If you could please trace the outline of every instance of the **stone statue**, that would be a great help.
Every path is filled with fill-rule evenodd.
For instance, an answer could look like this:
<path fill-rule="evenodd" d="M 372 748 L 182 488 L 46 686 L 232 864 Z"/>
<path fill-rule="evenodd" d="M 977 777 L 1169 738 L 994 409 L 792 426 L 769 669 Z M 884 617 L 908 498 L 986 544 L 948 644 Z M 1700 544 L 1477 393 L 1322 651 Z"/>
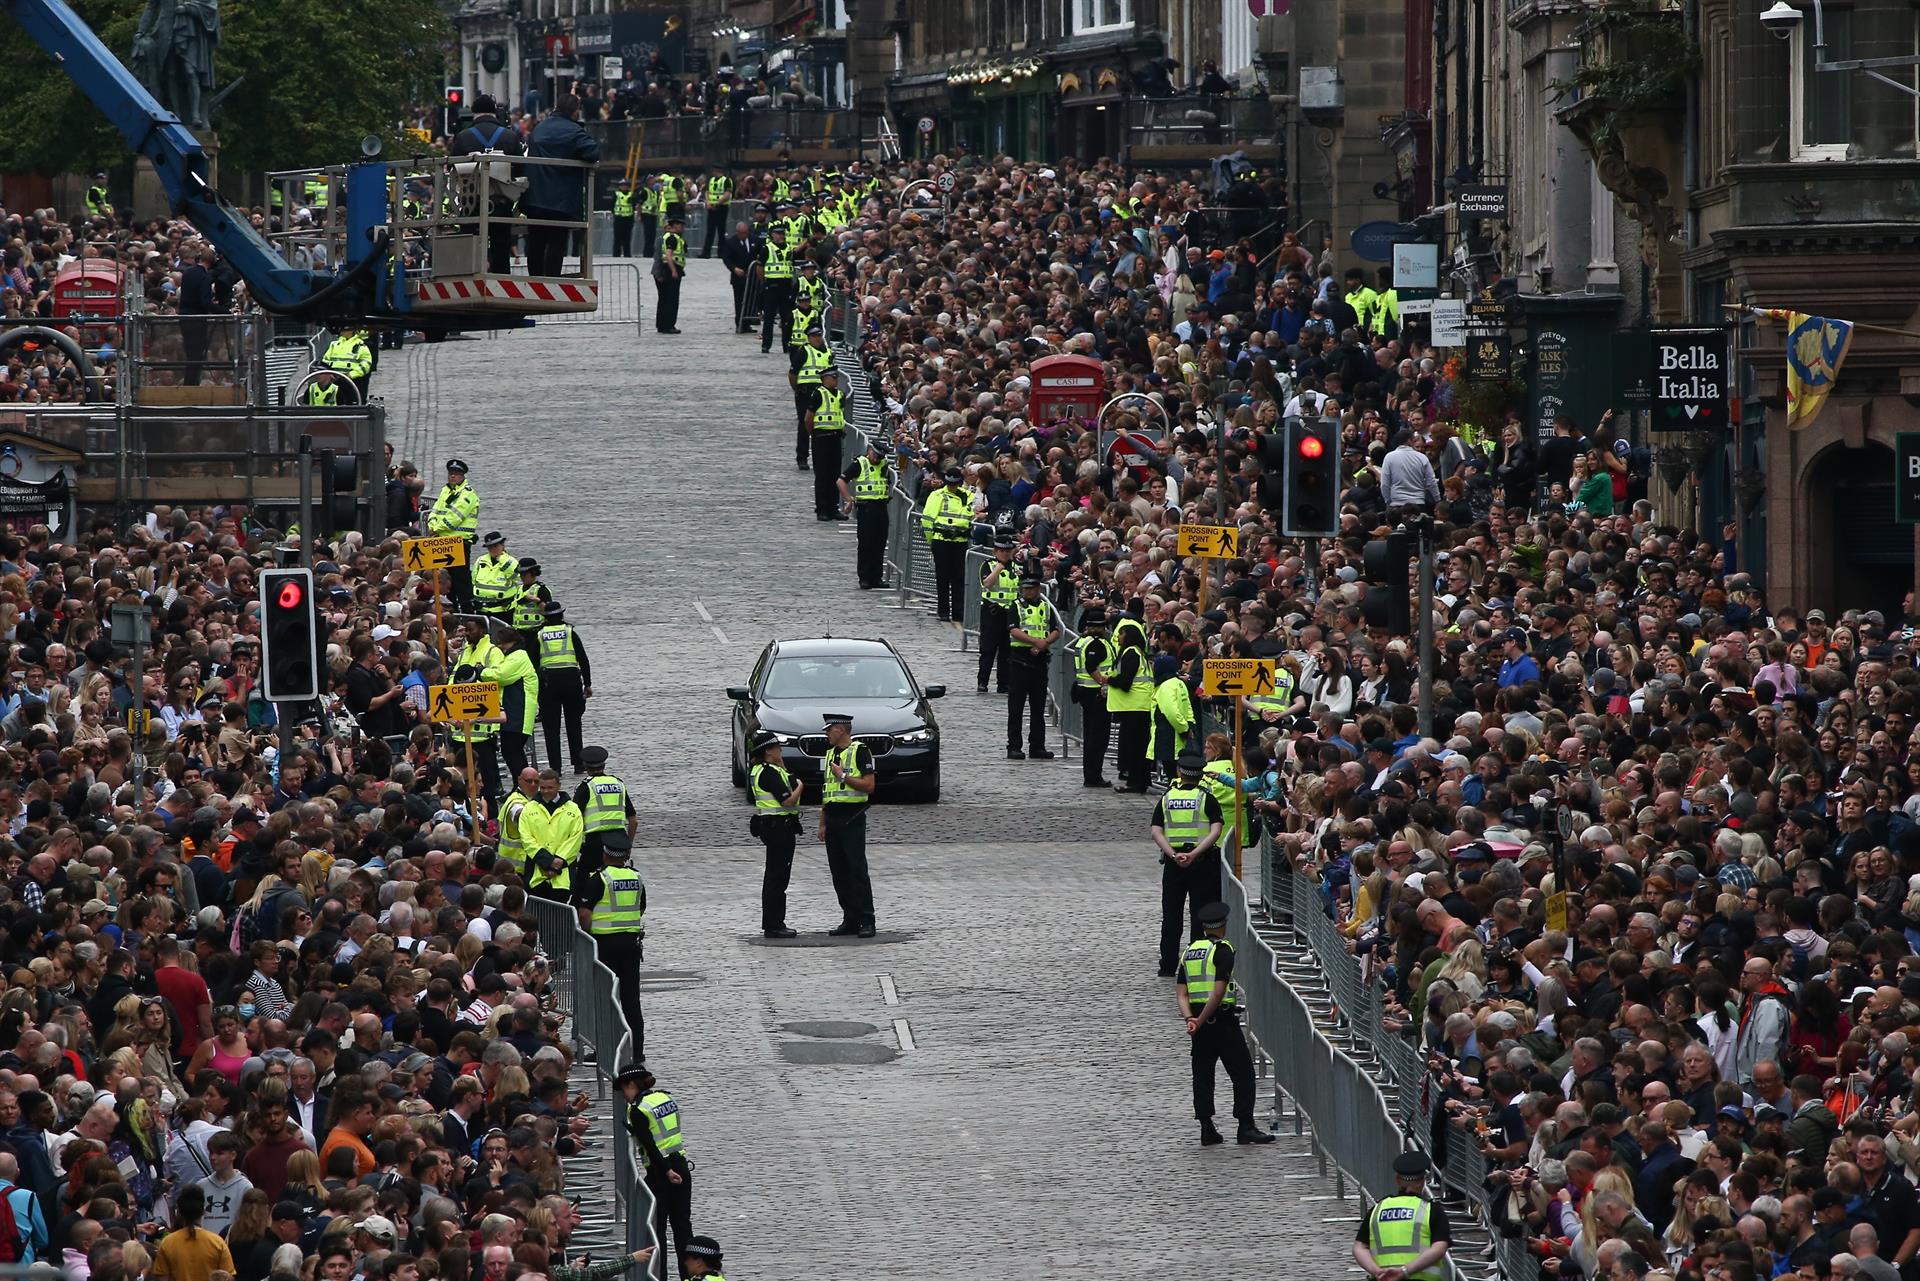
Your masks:
<path fill-rule="evenodd" d="M 219 39 L 218 0 L 147 0 L 132 50 L 132 68 L 137 79 L 190 128 L 206 129 L 214 78 L 214 58 Z"/>

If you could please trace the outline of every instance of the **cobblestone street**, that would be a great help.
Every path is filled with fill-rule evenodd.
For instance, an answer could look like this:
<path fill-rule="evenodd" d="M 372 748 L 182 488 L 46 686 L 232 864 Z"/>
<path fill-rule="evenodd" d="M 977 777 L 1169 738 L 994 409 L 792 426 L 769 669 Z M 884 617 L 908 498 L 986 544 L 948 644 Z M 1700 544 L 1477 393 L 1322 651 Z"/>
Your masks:
<path fill-rule="evenodd" d="M 855 591 L 852 528 L 813 520 L 809 477 L 791 466 L 792 415 L 785 360 L 730 332 L 730 297 L 718 262 L 692 262 L 676 338 L 642 327 L 545 325 L 534 332 L 410 349 L 375 381 L 396 412 L 390 431 L 435 483 L 447 456 L 466 458 L 483 504 L 479 528 L 506 531 L 517 555 L 535 555 L 588 645 L 595 677 L 587 731 L 634 790 L 650 899 L 646 1013 L 650 1063 L 681 1101 L 695 1173 L 695 1225 L 725 1245 L 729 1272 L 760 1279 L 860 1274 L 927 1278 L 1116 1277 L 1133 1269 L 1200 1266 L 1226 1278 L 1265 1275 L 1283 1258 L 1291 1275 L 1327 1277 L 1344 1271 L 1357 1202 L 1323 1200 L 1306 1141 L 1288 1134 L 1272 1148 L 1200 1148 L 1190 1112 L 1186 1040 L 1154 961 L 1159 876 L 1145 835 L 1152 803 L 1081 787 L 1079 761 L 1006 762 L 1003 700 L 974 694 L 974 655 L 959 652 L 959 632 L 885 592 Z M 923 683 L 942 682 L 943 798 L 937 805 L 882 804 L 869 821 L 879 940 L 827 940 L 838 915 L 810 815 L 793 876 L 795 944 L 768 944 L 757 934 L 760 848 L 747 834 L 748 804 L 727 778 L 728 684 L 741 682 L 767 640 L 831 633 L 893 640 Z M 401 360 L 431 365 L 438 403 L 407 406 L 416 431 L 400 422 Z M 1221 1079 L 1219 1113 L 1230 1124 L 1230 1091 Z"/>

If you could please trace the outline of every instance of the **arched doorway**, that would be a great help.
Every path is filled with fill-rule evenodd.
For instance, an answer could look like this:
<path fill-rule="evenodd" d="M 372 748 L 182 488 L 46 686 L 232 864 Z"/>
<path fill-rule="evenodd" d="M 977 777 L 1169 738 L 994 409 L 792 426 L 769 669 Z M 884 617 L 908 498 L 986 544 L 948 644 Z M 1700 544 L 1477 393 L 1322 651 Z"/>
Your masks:
<path fill-rule="evenodd" d="M 1899 613 L 1903 598 L 1914 586 L 1914 528 L 1893 521 L 1894 461 L 1890 448 L 1870 441 L 1861 448 L 1831 447 L 1818 456 L 1806 471 L 1803 495 L 1807 513 L 1805 554 L 1811 591 L 1802 607 L 1823 606 L 1829 609 L 1877 608 L 1891 617 Z"/>

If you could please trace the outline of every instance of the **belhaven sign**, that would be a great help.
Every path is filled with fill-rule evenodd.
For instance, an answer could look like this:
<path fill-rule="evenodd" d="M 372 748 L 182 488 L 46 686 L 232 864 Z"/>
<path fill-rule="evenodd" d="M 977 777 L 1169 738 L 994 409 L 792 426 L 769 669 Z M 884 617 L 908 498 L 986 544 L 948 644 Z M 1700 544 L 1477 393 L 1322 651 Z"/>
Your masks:
<path fill-rule="evenodd" d="M 1726 426 L 1732 390 L 1729 333 L 1725 327 L 1654 327 L 1651 342 L 1652 431 L 1712 430 Z"/>

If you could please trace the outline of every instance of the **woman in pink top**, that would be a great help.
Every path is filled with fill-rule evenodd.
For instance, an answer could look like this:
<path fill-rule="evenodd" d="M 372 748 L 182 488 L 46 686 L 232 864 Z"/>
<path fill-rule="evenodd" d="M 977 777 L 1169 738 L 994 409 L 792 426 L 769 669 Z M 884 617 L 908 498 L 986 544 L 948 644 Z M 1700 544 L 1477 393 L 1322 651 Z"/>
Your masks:
<path fill-rule="evenodd" d="M 202 1070 L 210 1067 L 236 1086 L 239 1082 L 241 1069 L 252 1053 L 237 1009 L 232 1006 L 220 1006 L 213 1013 L 214 1034 L 199 1044 L 189 1064 L 186 1079 L 191 1080 Z"/>

